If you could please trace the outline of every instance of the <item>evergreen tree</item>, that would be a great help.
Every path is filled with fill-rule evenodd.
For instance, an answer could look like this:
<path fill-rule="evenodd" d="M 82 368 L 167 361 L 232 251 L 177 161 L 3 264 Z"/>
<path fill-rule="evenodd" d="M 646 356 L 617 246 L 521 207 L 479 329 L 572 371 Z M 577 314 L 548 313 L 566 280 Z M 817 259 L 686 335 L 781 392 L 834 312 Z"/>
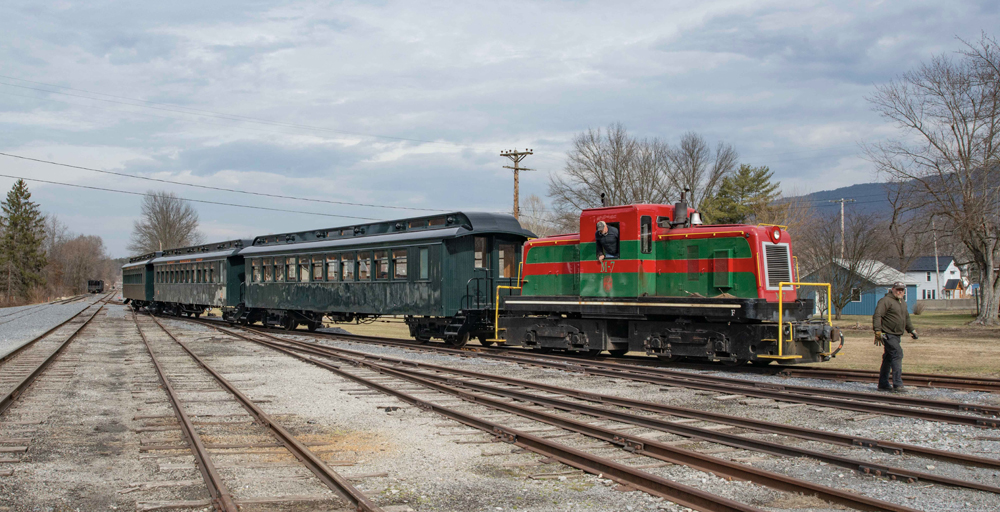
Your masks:
<path fill-rule="evenodd" d="M 45 232 L 44 221 L 37 204 L 30 201 L 31 195 L 24 180 L 18 180 L 14 185 L 1 205 L 0 227 L 3 231 L 0 237 L 0 289 L 3 289 L 6 301 L 11 302 L 18 298 L 27 298 L 34 287 L 44 284 L 42 270 L 46 264 L 46 257 L 43 245 Z"/>
<path fill-rule="evenodd" d="M 780 195 L 778 182 L 771 183 L 773 172 L 766 166 L 754 167 L 743 163 L 736 173 L 724 178 L 717 194 L 709 199 L 702 205 L 701 212 L 707 222 L 715 224 L 742 224 L 752 220 L 767 210 Z"/>

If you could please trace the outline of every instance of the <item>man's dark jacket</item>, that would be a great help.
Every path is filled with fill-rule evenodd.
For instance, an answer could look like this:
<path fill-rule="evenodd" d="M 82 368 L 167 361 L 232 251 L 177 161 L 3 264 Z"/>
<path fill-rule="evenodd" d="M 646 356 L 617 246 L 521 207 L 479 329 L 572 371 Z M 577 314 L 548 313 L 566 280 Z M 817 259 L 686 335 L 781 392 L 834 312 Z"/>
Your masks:
<path fill-rule="evenodd" d="M 619 253 L 619 231 L 614 227 L 609 225 L 607 227 L 608 233 L 602 234 L 599 230 L 596 234 L 597 255 L 603 254 L 606 257 L 612 257 L 617 258 Z"/>
<path fill-rule="evenodd" d="M 905 332 L 913 332 L 913 327 L 910 320 L 905 299 L 900 299 L 895 297 L 891 290 L 885 296 L 881 298 L 877 304 L 873 317 L 873 327 L 875 331 L 881 331 L 888 334 L 901 335 Z"/>

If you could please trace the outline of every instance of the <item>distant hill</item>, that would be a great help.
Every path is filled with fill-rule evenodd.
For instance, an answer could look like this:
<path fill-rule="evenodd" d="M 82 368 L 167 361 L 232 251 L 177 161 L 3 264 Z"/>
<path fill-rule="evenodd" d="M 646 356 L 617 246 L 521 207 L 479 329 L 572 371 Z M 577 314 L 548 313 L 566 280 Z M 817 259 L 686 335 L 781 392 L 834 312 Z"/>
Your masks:
<path fill-rule="evenodd" d="M 839 214 L 840 203 L 831 203 L 830 200 L 838 200 L 842 198 L 855 200 L 855 202 L 846 204 L 846 212 L 865 213 L 873 213 L 883 216 L 891 216 L 892 210 L 886 199 L 885 183 L 863 183 L 826 191 L 820 191 L 795 197 L 809 202 L 821 216 Z"/>

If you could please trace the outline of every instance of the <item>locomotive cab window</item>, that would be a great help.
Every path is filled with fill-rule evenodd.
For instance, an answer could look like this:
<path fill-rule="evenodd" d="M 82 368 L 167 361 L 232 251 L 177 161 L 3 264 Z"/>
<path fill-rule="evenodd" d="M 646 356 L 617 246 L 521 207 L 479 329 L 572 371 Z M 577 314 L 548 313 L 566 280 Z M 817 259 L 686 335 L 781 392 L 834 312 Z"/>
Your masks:
<path fill-rule="evenodd" d="M 393 279 L 405 280 L 407 277 L 407 249 L 398 249 L 392 251 Z"/>
<path fill-rule="evenodd" d="M 605 225 L 603 229 L 599 227 L 600 223 L 595 228 L 595 246 L 596 256 L 604 255 L 605 258 L 618 258 L 620 254 L 620 222 L 604 222 Z"/>
<path fill-rule="evenodd" d="M 498 244 L 499 268 L 499 278 L 516 278 L 517 256 L 517 246 L 513 244 Z"/>
<path fill-rule="evenodd" d="M 640 220 L 640 229 L 641 253 L 646 254 L 650 254 L 652 251 L 652 218 L 649 216 L 642 216 Z"/>

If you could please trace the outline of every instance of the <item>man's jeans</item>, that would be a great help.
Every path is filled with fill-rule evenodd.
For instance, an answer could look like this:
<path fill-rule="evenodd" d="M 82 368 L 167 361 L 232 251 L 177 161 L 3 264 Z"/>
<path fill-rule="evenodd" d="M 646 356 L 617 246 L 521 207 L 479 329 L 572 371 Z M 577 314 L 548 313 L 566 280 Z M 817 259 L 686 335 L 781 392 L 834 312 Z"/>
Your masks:
<path fill-rule="evenodd" d="M 884 352 L 880 369 L 879 384 L 879 388 L 886 388 L 890 387 L 890 369 L 892 376 L 892 386 L 898 387 L 903 385 L 901 374 L 903 352 L 899 335 L 887 334 L 883 334 L 883 342 Z"/>

